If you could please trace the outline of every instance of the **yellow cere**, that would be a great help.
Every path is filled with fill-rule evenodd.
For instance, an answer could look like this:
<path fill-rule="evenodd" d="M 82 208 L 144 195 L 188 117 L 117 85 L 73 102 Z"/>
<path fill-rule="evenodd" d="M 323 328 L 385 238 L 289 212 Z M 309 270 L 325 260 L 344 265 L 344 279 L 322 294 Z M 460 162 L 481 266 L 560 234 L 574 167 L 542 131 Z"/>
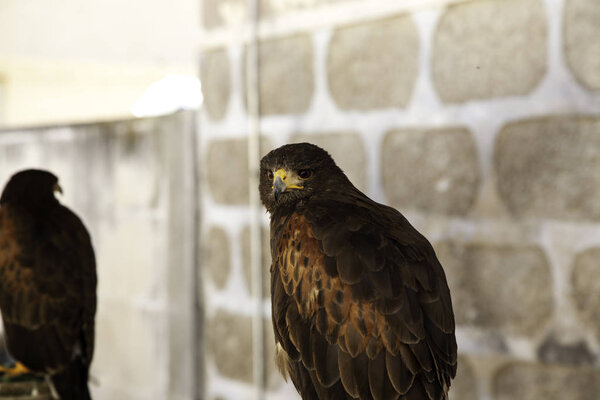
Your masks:
<path fill-rule="evenodd" d="M 286 172 L 284 169 L 280 169 L 276 171 L 274 175 L 273 181 L 275 181 L 276 178 L 279 177 L 285 182 L 286 182 L 287 173 Z"/>
<path fill-rule="evenodd" d="M 295 176 L 288 178 L 288 175 L 285 169 L 281 168 L 274 173 L 273 182 L 278 178 L 276 177 L 280 177 L 286 185 L 287 190 L 288 189 L 303 189 L 303 186 L 297 185 L 296 182 L 299 182 L 299 179 Z"/>

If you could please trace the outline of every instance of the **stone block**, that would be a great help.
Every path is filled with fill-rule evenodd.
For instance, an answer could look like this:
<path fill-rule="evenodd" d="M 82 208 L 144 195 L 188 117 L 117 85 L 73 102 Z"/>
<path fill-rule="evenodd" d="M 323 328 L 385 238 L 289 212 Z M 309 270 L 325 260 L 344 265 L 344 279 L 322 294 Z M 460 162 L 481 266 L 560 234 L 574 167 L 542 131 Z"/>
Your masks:
<path fill-rule="evenodd" d="M 584 365 L 593 366 L 596 360 L 596 356 L 584 340 L 579 340 L 566 342 L 558 335 L 552 334 L 540 344 L 537 351 L 538 359 L 545 363 L 576 365 Z"/>
<path fill-rule="evenodd" d="M 224 49 L 209 51 L 203 53 L 201 63 L 201 72 L 200 70 L 203 98 L 203 105 L 209 117 L 214 120 L 221 120 L 226 114 L 231 90 L 230 67 L 228 55 Z"/>
<path fill-rule="evenodd" d="M 215 201 L 225 204 L 247 204 L 249 200 L 248 163 L 248 142 L 246 138 L 241 139 L 216 140 L 210 143 L 208 147 L 206 160 L 207 170 L 206 175 L 211 193 Z M 261 155 L 265 154 L 272 149 L 269 139 L 261 138 Z"/>
<path fill-rule="evenodd" d="M 337 29 L 330 40 L 327 64 L 327 75 L 331 95 L 340 109 L 347 110 L 366 110 L 395 107 L 400 108 L 406 107 L 410 99 L 417 75 L 418 61 L 418 34 L 411 16 L 401 16 Z"/>
<path fill-rule="evenodd" d="M 213 356 L 218 370 L 225 376 L 229 378 L 243 381 L 251 384 L 253 379 L 252 364 L 252 353 L 253 349 L 252 334 L 252 322 L 251 318 L 243 315 L 233 314 L 223 311 L 218 311 L 214 317 L 206 323 L 208 347 L 207 349 Z"/>
<path fill-rule="evenodd" d="M 469 212 L 477 196 L 480 178 L 476 147 L 470 132 L 464 128 L 445 128 L 443 129 L 399 129 L 388 132 L 383 140 L 381 166 L 383 187 L 390 205 L 401 209 L 405 208 L 450 215 L 464 215 Z"/>
<path fill-rule="evenodd" d="M 260 42 L 258 50 L 259 64 L 259 107 L 261 115 L 298 114 L 308 111 L 314 91 L 313 50 L 312 38 L 308 35 L 296 35 L 292 36 L 265 40 Z M 246 85 L 244 82 L 244 93 L 246 93 Z M 245 74 L 242 79 L 245 83 Z"/>
<path fill-rule="evenodd" d="M 270 298 L 270 268 L 271 264 L 270 241 L 270 236 L 267 229 L 262 229 L 262 260 L 263 284 L 263 297 Z M 250 231 L 249 227 L 245 227 L 242 231 L 241 235 L 242 245 L 242 255 L 244 278 L 248 290 L 251 295 L 255 295 L 252 289 L 252 283 L 250 259 L 251 255 L 250 244 Z"/>
<path fill-rule="evenodd" d="M 206 161 L 206 175 L 210 192 L 214 200 L 219 203 L 228 204 L 247 204 L 249 195 L 248 176 L 248 145 L 246 139 L 232 139 L 230 140 L 220 140 L 211 142 L 208 147 Z"/>
<path fill-rule="evenodd" d="M 218 311 L 214 317 L 207 324 L 208 349 L 212 354 L 217 367 L 220 373 L 229 378 L 251 383 L 253 382 L 252 355 L 253 349 L 252 318 L 223 311 Z M 265 336 L 265 353 L 267 388 L 273 389 L 279 386 L 282 381 L 274 362 L 274 351 L 275 347 L 271 321 L 264 320 Z"/>
<path fill-rule="evenodd" d="M 493 381 L 493 392 L 495 400 L 562 400 L 566 399 L 573 400 L 589 400 L 596 399 L 600 390 L 600 372 L 591 368 L 575 367 L 567 367 L 549 364 L 539 364 L 523 362 L 514 362 L 505 366 L 498 371 Z"/>
<path fill-rule="evenodd" d="M 222 228 L 216 227 L 212 227 L 206 236 L 202 244 L 203 252 L 203 262 L 201 268 L 208 270 L 213 281 L 218 288 L 224 288 L 228 280 L 231 266 L 230 263 L 230 251 L 229 240 L 227 234 Z"/>
<path fill-rule="evenodd" d="M 600 338 L 600 247 L 596 247 L 587 250 L 577 255 L 574 264 L 571 277 L 573 298 L 577 309 L 579 313 L 579 318 L 584 324 L 593 329 L 598 338 Z"/>
<path fill-rule="evenodd" d="M 508 124 L 501 131 L 496 140 L 494 157 L 499 195 L 510 212 L 519 217 L 532 217 L 558 219 L 570 219 L 586 221 L 600 221 L 600 140 L 600 118 L 579 116 L 549 117 L 540 119 L 520 121 Z"/>
<path fill-rule="evenodd" d="M 334 159 L 336 163 L 345 173 L 353 184 L 363 192 L 367 192 L 367 172 L 366 168 L 367 164 L 366 153 L 362 140 L 359 134 L 355 133 L 342 133 L 310 134 L 296 134 L 291 137 L 290 143 L 310 142 L 325 149 Z"/>
<path fill-rule="evenodd" d="M 474 2 L 466 2 L 449 6 L 441 18 L 434 37 L 432 53 L 432 78 L 438 94 L 443 102 L 458 102 L 507 96 L 528 94 L 537 86 L 546 73 L 547 35 L 546 11 L 542 0 L 483 0 Z"/>
<path fill-rule="evenodd" d="M 532 246 L 519 246 L 448 242 L 441 242 L 434 247 L 445 270 L 452 297 L 454 311 L 457 324 L 485 328 L 504 333 L 534 335 L 551 316 L 553 304 L 553 291 L 550 268 L 546 257 L 540 248 Z"/>
<path fill-rule="evenodd" d="M 452 381 L 449 393 L 449 400 L 477 400 L 478 398 L 477 394 L 476 379 L 473 367 L 467 357 L 459 356 L 458 361 L 457 375 L 453 381 Z"/>
<path fill-rule="evenodd" d="M 571 71 L 578 81 L 585 87 L 596 91 L 600 91 L 600 3 L 596 0 L 566 0 L 564 8 L 564 46 L 567 63 Z"/>

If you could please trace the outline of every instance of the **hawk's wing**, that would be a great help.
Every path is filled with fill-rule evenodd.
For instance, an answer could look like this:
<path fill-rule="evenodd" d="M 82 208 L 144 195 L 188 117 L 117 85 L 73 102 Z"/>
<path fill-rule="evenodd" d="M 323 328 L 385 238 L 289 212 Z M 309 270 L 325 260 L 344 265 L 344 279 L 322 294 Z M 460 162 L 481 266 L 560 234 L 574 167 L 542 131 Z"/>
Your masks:
<path fill-rule="evenodd" d="M 94 319 L 96 304 L 95 290 L 96 286 L 95 259 L 88 233 L 79 218 L 65 207 L 59 206 L 44 214 L 42 221 L 18 207 L 7 204 L 0 208 L 0 304 L 9 350 L 14 357 L 33 370 L 49 372 L 62 368 L 67 364 L 75 351 L 79 350 L 89 366 L 93 355 L 94 341 Z"/>
<path fill-rule="evenodd" d="M 277 338 L 292 359 L 300 360 L 309 371 L 315 386 L 333 387 L 339 379 L 348 393 L 354 397 L 381 399 L 394 399 L 402 395 L 409 399 L 441 400 L 456 372 L 456 343 L 454 335 L 454 320 L 449 292 L 444 273 L 430 244 L 396 210 L 355 196 L 312 201 L 289 218 L 281 229 L 280 239 L 273 249 L 273 315 Z M 327 394 L 318 394 L 323 398 L 329 398 Z"/>

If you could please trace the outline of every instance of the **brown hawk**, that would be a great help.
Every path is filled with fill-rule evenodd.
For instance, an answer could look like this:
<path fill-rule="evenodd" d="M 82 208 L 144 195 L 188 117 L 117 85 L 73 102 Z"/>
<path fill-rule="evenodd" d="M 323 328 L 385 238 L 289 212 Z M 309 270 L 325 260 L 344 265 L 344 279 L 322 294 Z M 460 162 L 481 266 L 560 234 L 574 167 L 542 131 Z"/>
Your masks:
<path fill-rule="evenodd" d="M 272 219 L 270 224 L 272 261 L 271 274 L 272 319 L 276 342 L 277 362 L 284 376 L 288 375 L 303 399 L 445 400 L 457 367 L 457 348 L 451 299 L 444 272 L 430 243 L 395 209 L 375 202 L 356 189 L 326 151 L 309 143 L 285 145 L 268 153 L 261 161 L 259 194 Z"/>
<path fill-rule="evenodd" d="M 89 234 L 80 219 L 71 211 L 59 203 L 53 192 L 60 190 L 57 177 L 47 171 L 37 170 L 25 170 L 13 175 L 5 187 L 0 200 L 0 306 L 8 350 L 17 363 L 15 368 L 6 372 L 13 374 L 30 372 L 47 374 L 62 400 L 90 398 L 87 381 L 94 348 L 94 322 L 96 307 L 96 273 L 94 253 Z"/>

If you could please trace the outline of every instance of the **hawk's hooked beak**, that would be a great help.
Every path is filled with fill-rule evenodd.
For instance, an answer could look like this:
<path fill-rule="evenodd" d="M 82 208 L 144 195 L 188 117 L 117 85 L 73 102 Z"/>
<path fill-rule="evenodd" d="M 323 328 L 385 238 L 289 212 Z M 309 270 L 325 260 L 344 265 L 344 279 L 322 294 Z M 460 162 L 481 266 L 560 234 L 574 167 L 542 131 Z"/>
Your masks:
<path fill-rule="evenodd" d="M 284 169 L 279 169 L 274 173 L 273 182 L 273 194 L 276 202 L 278 200 L 279 196 L 284 192 L 290 189 L 301 189 L 304 187 L 296 183 L 300 183 L 298 178 L 294 174 L 290 174 Z"/>
<path fill-rule="evenodd" d="M 56 183 L 53 188 L 54 192 L 57 192 L 61 194 L 61 195 L 63 194 L 63 190 L 62 189 L 58 183 Z"/>
<path fill-rule="evenodd" d="M 285 183 L 281 177 L 277 175 L 274 179 L 273 186 L 273 194 L 276 202 L 278 199 L 281 193 L 285 192 L 287 188 Z"/>

